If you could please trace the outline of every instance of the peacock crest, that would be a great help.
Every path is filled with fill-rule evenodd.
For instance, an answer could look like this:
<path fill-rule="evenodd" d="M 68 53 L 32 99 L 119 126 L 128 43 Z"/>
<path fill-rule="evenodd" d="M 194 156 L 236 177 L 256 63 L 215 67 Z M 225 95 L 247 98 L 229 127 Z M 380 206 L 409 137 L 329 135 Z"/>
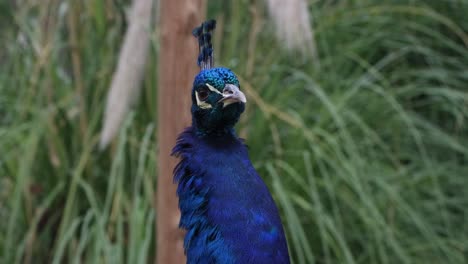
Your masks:
<path fill-rule="evenodd" d="M 212 44 L 212 33 L 216 26 L 216 20 L 210 20 L 203 22 L 200 26 L 195 28 L 191 33 L 198 39 L 199 47 L 199 54 L 197 63 L 201 70 L 209 69 L 214 67 L 213 45 Z"/>

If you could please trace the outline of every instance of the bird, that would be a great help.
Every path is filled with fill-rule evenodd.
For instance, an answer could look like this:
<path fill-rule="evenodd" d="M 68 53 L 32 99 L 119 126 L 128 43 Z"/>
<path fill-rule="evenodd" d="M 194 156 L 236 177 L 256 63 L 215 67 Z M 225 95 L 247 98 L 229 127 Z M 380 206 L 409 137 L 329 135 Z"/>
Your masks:
<path fill-rule="evenodd" d="M 193 35 L 198 39 L 199 51 L 197 63 L 201 71 L 195 76 L 191 92 L 192 106 L 191 105 L 192 125 L 179 134 L 171 155 L 180 158 L 174 170 L 174 180 L 177 185 L 176 193 L 179 199 L 179 208 L 181 212 L 179 227 L 185 230 L 184 249 L 188 264 L 247 264 L 251 263 L 286 264 L 291 263 L 285 234 L 277 207 L 266 185 L 255 169 L 249 157 L 248 149 L 243 139 L 237 136 L 234 127 L 244 110 L 247 101 L 245 95 L 240 89 L 239 80 L 232 70 L 222 67 L 214 67 L 214 61 L 212 41 L 212 34 L 216 26 L 216 20 L 207 20 L 193 30 Z"/>

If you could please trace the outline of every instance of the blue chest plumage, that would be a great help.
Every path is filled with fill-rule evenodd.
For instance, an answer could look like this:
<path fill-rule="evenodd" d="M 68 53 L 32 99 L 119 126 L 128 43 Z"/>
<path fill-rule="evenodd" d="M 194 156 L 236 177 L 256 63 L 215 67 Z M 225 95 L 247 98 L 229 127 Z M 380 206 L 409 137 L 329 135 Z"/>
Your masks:
<path fill-rule="evenodd" d="M 247 149 L 241 141 L 232 133 L 217 137 L 198 137 L 193 129 L 189 128 L 181 134 L 173 153 L 179 156 L 181 160 L 175 171 L 175 179 L 178 183 L 178 189 L 179 203 L 182 215 L 180 226 L 187 230 L 184 246 L 186 250 L 188 263 L 272 263 L 289 263 L 289 259 L 286 242 L 278 212 L 273 200 L 267 188 L 252 166 L 248 156 Z"/>

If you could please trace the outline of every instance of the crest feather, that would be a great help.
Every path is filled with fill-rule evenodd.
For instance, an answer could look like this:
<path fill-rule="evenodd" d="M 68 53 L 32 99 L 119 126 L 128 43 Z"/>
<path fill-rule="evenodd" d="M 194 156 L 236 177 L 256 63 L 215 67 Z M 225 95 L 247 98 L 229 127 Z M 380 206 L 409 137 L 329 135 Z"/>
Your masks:
<path fill-rule="evenodd" d="M 216 20 L 207 20 L 193 30 L 192 33 L 198 40 L 199 44 L 199 54 L 197 62 L 201 70 L 209 69 L 214 67 L 214 63 L 213 48 L 211 40 L 212 40 L 212 32 L 216 26 Z"/>

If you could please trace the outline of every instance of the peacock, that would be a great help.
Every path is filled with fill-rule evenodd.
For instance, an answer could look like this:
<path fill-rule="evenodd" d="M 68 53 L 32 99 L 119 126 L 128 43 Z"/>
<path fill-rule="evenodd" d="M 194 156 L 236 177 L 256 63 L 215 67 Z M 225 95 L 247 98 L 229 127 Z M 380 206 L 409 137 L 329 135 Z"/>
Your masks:
<path fill-rule="evenodd" d="M 216 24 L 216 20 L 209 20 L 204 22 L 192 32 L 199 42 L 199 50 L 198 63 L 200 71 L 194 80 L 191 93 L 192 103 L 192 125 L 182 132 L 178 138 L 172 154 L 181 159 L 174 170 L 174 179 L 177 184 L 177 192 L 181 214 L 179 227 L 187 230 L 183 241 L 188 264 L 223 264 L 236 263 L 247 264 L 252 263 L 285 264 L 290 263 L 287 243 L 278 210 L 267 187 L 255 170 L 249 158 L 247 147 L 235 133 L 234 126 L 245 109 L 246 97 L 240 89 L 239 79 L 229 68 L 214 67 L 213 49 L 211 40 Z"/>

